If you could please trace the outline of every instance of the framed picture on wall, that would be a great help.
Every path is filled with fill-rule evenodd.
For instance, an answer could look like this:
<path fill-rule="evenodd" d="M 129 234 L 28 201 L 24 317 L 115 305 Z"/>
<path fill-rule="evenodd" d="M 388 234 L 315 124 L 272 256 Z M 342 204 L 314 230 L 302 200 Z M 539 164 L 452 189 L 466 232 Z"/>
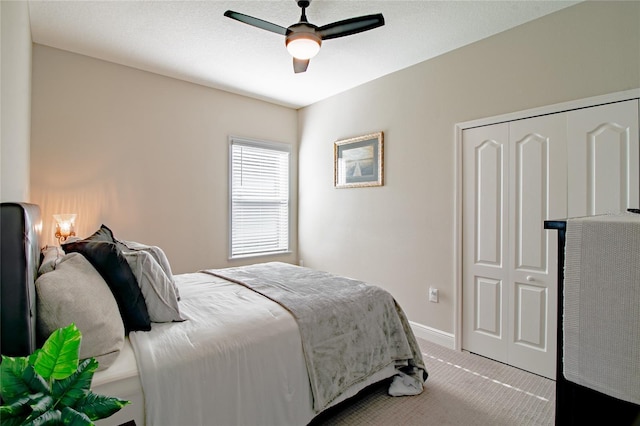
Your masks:
<path fill-rule="evenodd" d="M 383 132 L 375 133 L 353 138 L 336 141 L 334 144 L 334 186 L 337 188 L 383 186 Z"/>

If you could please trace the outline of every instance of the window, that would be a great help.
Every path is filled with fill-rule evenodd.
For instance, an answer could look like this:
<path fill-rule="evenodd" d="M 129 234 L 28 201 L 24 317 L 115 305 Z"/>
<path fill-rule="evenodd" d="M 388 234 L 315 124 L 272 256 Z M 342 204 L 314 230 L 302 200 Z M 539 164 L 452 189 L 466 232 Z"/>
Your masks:
<path fill-rule="evenodd" d="M 289 248 L 289 189 L 290 145 L 249 140 L 230 137 L 230 221 L 230 257 L 234 258 L 287 252 Z"/>

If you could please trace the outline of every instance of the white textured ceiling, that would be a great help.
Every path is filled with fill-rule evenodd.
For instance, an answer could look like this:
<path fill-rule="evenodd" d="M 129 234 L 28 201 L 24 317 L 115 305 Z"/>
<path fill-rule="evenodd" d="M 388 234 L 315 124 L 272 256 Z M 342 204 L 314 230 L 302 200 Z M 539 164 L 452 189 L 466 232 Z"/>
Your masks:
<path fill-rule="evenodd" d="M 291 60 L 284 45 L 284 37 L 224 17 L 222 13 L 230 9 L 287 27 L 299 20 L 300 10 L 294 0 L 230 1 L 31 1 L 29 5 L 33 42 L 136 68 L 297 108 L 308 105 L 338 93 L 569 6 L 579 2 L 559 0 L 473 1 L 313 0 L 307 11 L 308 21 L 319 26 L 352 17 L 382 12 L 386 22 L 384 26 L 373 30 L 324 42 L 320 52 L 311 62 L 306 73 L 294 74 Z"/>

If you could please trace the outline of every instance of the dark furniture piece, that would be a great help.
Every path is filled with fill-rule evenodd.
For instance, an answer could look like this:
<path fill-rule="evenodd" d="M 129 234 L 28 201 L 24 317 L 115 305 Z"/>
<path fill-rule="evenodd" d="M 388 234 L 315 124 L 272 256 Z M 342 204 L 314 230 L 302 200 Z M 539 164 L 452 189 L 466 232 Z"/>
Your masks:
<path fill-rule="evenodd" d="M 640 406 L 610 396 L 567 380 L 564 376 L 563 361 L 563 309 L 564 277 L 566 221 L 544 221 L 544 229 L 558 230 L 558 273 L 557 336 L 557 356 L 555 425 L 580 425 L 584 424 L 634 426 L 640 425 Z"/>
<path fill-rule="evenodd" d="M 31 354 L 36 348 L 36 293 L 34 284 L 37 273 L 40 257 L 40 250 L 39 243 L 41 226 L 40 209 L 37 205 L 25 203 L 1 203 L 0 208 L 0 306 L 1 311 L 0 336 L 0 350 L 3 355 L 12 356 L 25 356 Z"/>

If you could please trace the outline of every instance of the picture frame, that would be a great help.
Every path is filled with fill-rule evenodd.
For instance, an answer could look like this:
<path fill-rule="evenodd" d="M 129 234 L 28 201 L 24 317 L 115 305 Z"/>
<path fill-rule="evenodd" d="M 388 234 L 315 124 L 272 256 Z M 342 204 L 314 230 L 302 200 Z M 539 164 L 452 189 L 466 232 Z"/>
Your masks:
<path fill-rule="evenodd" d="M 384 140 L 383 132 L 374 133 L 352 138 L 336 141 L 334 144 L 334 184 L 335 188 L 348 188 L 361 187 L 384 186 L 383 148 Z"/>

